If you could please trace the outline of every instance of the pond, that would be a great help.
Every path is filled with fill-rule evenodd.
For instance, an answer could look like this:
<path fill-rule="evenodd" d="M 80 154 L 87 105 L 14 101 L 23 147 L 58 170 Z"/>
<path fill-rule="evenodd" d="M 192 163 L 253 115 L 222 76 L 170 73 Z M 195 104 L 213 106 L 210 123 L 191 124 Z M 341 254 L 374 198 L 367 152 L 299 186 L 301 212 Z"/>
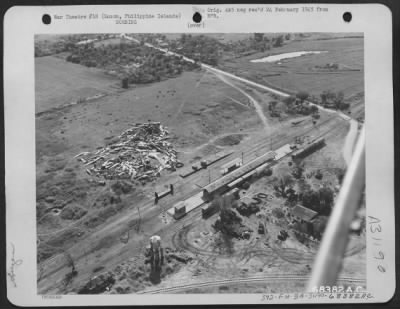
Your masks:
<path fill-rule="evenodd" d="M 283 53 L 281 54 L 273 55 L 258 59 L 251 60 L 251 62 L 255 63 L 264 62 L 268 62 L 270 63 L 280 61 L 286 59 L 298 57 L 309 54 L 316 54 L 325 53 L 328 51 L 299 51 L 295 52 Z"/>

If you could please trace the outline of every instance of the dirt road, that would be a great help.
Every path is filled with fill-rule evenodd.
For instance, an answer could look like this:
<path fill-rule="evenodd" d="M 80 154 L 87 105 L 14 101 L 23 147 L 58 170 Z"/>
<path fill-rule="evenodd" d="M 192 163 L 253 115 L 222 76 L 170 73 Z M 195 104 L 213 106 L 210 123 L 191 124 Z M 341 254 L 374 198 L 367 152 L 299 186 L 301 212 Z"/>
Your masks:
<path fill-rule="evenodd" d="M 263 123 L 266 133 L 270 133 L 270 127 L 268 123 L 268 121 L 259 103 L 250 95 L 239 87 L 227 80 L 224 76 L 219 73 L 212 71 L 210 72 L 212 72 L 223 82 L 237 90 L 244 95 L 250 100 L 254 107 L 258 115 Z"/>

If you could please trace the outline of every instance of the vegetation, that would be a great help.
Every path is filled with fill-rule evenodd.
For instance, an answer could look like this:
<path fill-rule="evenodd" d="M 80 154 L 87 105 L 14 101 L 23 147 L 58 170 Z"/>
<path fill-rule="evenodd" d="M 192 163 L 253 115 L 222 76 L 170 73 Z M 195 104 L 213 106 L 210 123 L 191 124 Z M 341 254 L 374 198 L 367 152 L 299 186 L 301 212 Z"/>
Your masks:
<path fill-rule="evenodd" d="M 262 33 L 254 33 L 254 36 L 234 42 L 230 42 L 224 45 L 224 51 L 233 52 L 235 57 L 240 57 L 252 54 L 258 52 L 265 52 L 274 48 L 281 47 L 284 43 L 284 41 L 290 39 L 290 34 L 285 36 L 279 35 L 271 37 L 266 35 Z"/>
<path fill-rule="evenodd" d="M 342 91 L 340 91 L 336 93 L 330 90 L 324 90 L 320 95 L 320 104 L 325 107 L 335 109 L 344 110 L 349 109 L 350 105 L 349 103 L 345 102 L 344 101 L 344 95 Z"/>
<path fill-rule="evenodd" d="M 64 52 L 68 52 L 72 51 L 75 47 L 77 43 L 88 40 L 93 42 L 106 39 L 116 35 L 108 34 L 76 34 L 74 35 L 68 35 L 62 36 L 55 40 L 51 40 L 43 39 L 45 40 L 35 39 L 35 47 L 34 45 L 35 53 L 35 57 L 41 57 L 60 53 Z"/>
<path fill-rule="evenodd" d="M 89 67 L 95 67 L 103 69 L 120 77 L 122 81 L 122 87 L 127 88 L 130 83 L 140 84 L 156 82 L 165 79 L 178 76 L 184 71 L 188 71 L 198 69 L 199 65 L 188 62 L 177 56 L 167 56 L 162 52 L 146 46 L 134 44 L 127 42 L 122 42 L 118 44 L 95 47 L 94 42 L 79 46 L 75 45 L 71 53 L 65 60 Z"/>
<path fill-rule="evenodd" d="M 219 41 L 211 37 L 206 36 L 202 35 L 197 36 L 193 36 L 190 34 L 182 34 L 179 40 L 176 44 L 178 46 L 175 50 L 180 53 L 194 60 L 211 65 L 216 66 L 220 57 L 222 45 Z"/>
<path fill-rule="evenodd" d="M 307 207 L 317 212 L 321 215 L 328 216 L 330 213 L 333 206 L 334 196 L 333 190 L 326 185 L 318 190 L 309 189 L 299 195 L 299 199 L 303 206 Z"/>
<path fill-rule="evenodd" d="M 298 93 L 297 92 L 296 96 L 290 96 L 283 99 L 283 101 L 286 105 L 286 112 L 289 114 L 312 115 L 317 114 L 318 112 L 318 107 L 307 102 L 306 100 L 308 99 L 309 95 L 307 92 L 302 91 Z"/>

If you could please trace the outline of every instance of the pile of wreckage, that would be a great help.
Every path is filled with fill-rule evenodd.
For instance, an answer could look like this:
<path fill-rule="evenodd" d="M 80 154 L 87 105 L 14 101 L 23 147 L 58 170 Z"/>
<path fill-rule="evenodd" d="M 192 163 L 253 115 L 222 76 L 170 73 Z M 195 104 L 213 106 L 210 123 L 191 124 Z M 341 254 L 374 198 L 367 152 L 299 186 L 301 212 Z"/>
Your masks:
<path fill-rule="evenodd" d="M 144 181 L 151 180 L 160 176 L 160 172 L 165 169 L 175 170 L 177 162 L 177 152 L 167 140 L 169 137 L 169 132 L 158 122 L 150 122 L 148 123 L 139 123 L 125 131 L 112 142 L 105 147 L 103 147 L 94 152 L 83 152 L 74 157 L 89 167 L 85 171 L 91 176 L 103 177 L 106 179 L 127 179 Z"/>

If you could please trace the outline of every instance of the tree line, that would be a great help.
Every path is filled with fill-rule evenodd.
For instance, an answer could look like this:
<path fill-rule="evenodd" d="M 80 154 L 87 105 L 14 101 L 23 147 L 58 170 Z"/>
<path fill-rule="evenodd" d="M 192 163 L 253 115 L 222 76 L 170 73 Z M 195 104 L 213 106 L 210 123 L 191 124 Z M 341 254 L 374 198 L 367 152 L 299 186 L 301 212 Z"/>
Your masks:
<path fill-rule="evenodd" d="M 184 71 L 189 71 L 201 68 L 198 64 L 188 62 L 177 56 L 171 55 L 166 55 L 162 52 L 146 46 L 123 42 L 118 44 L 95 47 L 93 43 L 86 44 L 82 46 L 75 46 L 66 60 L 70 62 L 80 64 L 89 67 L 96 67 L 114 73 L 122 79 L 122 87 L 127 88 L 130 83 L 141 84 L 155 82 L 180 75 Z"/>

